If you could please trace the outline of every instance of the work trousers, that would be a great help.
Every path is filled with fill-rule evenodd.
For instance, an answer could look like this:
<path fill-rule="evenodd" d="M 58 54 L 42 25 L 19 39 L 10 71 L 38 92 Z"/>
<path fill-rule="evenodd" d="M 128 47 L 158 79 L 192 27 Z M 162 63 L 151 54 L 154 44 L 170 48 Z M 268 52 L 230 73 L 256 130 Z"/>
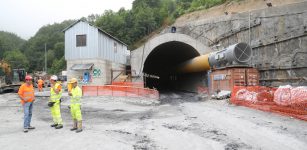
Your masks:
<path fill-rule="evenodd" d="M 24 127 L 25 129 L 29 127 L 30 127 L 30 126 L 32 115 L 33 102 L 26 102 L 23 104 L 24 114 Z"/>
<path fill-rule="evenodd" d="M 42 84 L 38 84 L 38 89 L 39 91 L 43 91 L 43 85 Z"/>
<path fill-rule="evenodd" d="M 51 113 L 53 120 L 54 123 L 57 124 L 63 124 L 62 117 L 61 119 L 60 104 L 60 100 L 56 100 L 54 104 L 50 109 L 51 109 Z"/>
<path fill-rule="evenodd" d="M 82 121 L 81 106 L 80 104 L 71 104 L 70 107 L 71 115 L 73 119 L 73 120 Z"/>

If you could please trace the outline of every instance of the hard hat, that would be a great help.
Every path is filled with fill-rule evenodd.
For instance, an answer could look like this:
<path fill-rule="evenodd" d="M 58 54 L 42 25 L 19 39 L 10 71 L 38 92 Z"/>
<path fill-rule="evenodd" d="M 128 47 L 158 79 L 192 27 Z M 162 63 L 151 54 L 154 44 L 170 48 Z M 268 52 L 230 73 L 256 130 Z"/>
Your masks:
<path fill-rule="evenodd" d="M 58 77 L 56 75 L 52 75 L 50 79 L 56 81 L 58 80 Z"/>
<path fill-rule="evenodd" d="M 25 78 L 27 80 L 32 80 L 32 76 L 28 75 L 26 75 Z"/>
<path fill-rule="evenodd" d="M 69 83 L 76 83 L 78 80 L 75 78 L 71 78 L 73 79 L 70 79 Z"/>

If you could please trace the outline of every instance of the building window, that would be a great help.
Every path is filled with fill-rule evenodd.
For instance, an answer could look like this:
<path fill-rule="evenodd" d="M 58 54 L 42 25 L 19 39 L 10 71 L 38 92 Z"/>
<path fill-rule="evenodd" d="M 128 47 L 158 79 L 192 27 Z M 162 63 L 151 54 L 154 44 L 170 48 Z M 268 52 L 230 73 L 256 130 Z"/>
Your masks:
<path fill-rule="evenodd" d="M 117 53 L 117 44 L 118 43 L 114 42 L 114 53 Z"/>
<path fill-rule="evenodd" d="M 86 46 L 86 35 L 85 34 L 83 35 L 76 35 L 76 45 L 77 47 Z"/>

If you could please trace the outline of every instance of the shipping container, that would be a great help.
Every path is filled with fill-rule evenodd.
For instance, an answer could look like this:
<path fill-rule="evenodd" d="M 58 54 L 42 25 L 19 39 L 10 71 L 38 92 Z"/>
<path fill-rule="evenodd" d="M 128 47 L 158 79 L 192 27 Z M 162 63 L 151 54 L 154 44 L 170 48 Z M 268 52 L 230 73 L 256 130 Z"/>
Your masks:
<path fill-rule="evenodd" d="M 212 70 L 210 74 L 210 78 L 209 89 L 211 94 L 212 94 L 218 90 L 224 90 L 231 91 L 234 85 L 235 86 L 254 86 L 259 85 L 259 73 L 257 69 L 253 68 L 225 68 L 223 69 Z"/>

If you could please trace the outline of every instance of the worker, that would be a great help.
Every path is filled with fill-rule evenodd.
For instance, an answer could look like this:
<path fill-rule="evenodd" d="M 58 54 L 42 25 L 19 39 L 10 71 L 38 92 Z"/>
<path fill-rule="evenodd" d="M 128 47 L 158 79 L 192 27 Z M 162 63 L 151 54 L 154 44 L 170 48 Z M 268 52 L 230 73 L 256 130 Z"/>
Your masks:
<path fill-rule="evenodd" d="M 35 99 L 34 92 L 34 90 L 32 82 L 32 77 L 29 75 L 28 74 L 25 78 L 25 83 L 22 84 L 19 89 L 18 94 L 21 100 L 21 103 L 23 107 L 24 113 L 24 124 L 23 126 L 24 130 L 22 130 L 26 133 L 27 133 L 29 129 L 34 129 L 36 128 L 30 125 L 31 123 L 32 113 L 33 103 Z"/>
<path fill-rule="evenodd" d="M 60 106 L 61 99 L 62 93 L 62 88 L 61 84 L 57 81 L 58 79 L 59 78 L 55 75 L 52 75 L 50 79 L 51 86 L 50 93 L 50 99 L 48 103 L 49 108 L 50 107 L 53 120 L 54 123 L 50 126 L 53 127 L 55 127 L 55 129 L 59 129 L 63 128 L 63 122 L 61 117 Z"/>
<path fill-rule="evenodd" d="M 82 120 L 81 107 L 81 103 L 82 91 L 78 85 L 77 80 L 76 78 L 72 78 L 69 82 L 72 86 L 71 92 L 70 90 L 69 93 L 68 93 L 71 98 L 70 101 L 70 109 L 73 121 L 73 128 L 69 129 L 72 131 L 76 130 L 76 133 L 82 132 Z"/>
<path fill-rule="evenodd" d="M 40 92 L 44 91 L 43 90 L 43 86 L 44 82 L 40 76 L 38 81 L 37 81 L 39 93 Z"/>

